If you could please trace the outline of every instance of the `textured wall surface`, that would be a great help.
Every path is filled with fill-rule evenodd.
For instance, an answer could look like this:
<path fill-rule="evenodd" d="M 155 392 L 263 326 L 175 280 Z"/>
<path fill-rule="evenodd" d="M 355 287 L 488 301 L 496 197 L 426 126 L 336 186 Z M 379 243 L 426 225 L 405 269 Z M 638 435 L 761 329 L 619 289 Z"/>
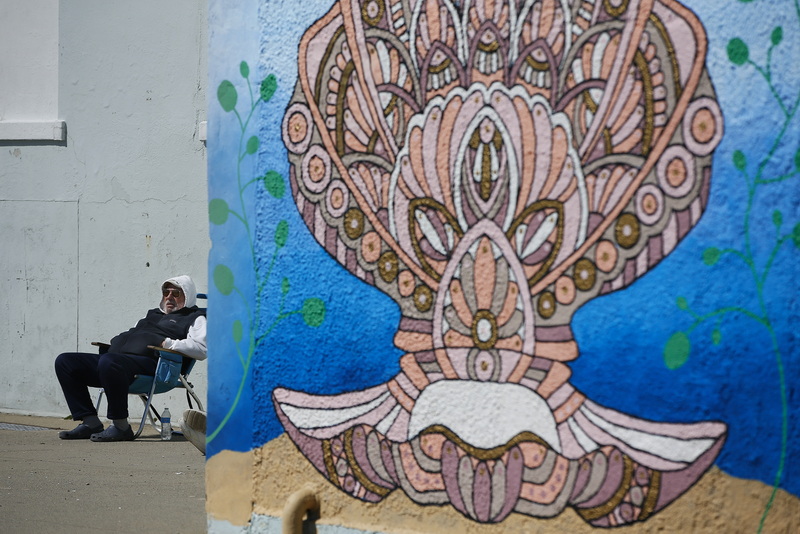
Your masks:
<path fill-rule="evenodd" d="M 44 44 L 55 44 L 57 118 L 66 122 L 65 142 L 0 139 L 0 233 L 3 242 L 0 257 L 0 367 L 0 410 L 63 416 L 69 413 L 52 367 L 55 357 L 63 351 L 91 350 L 90 341 L 105 341 L 129 328 L 160 300 L 159 285 L 166 278 L 181 273 L 192 274 L 200 291 L 207 289 L 206 261 L 209 248 L 205 143 L 199 138 L 199 123 L 205 120 L 206 38 L 206 8 L 192 0 L 171 3 L 145 2 L 134 5 L 78 1 L 36 3 L 54 11 L 58 30 Z M 195 377 L 199 393 L 205 394 L 205 365 L 199 365 Z M 35 64 L 28 57 L 14 57 L 8 64 Z M 186 404 L 181 393 L 168 402 L 176 408 Z M 8 114 L 15 119 L 38 118 Z M 32 29 L 16 27 L 21 34 Z"/>
<path fill-rule="evenodd" d="M 798 373 L 795 294 L 800 228 L 798 205 L 798 69 L 790 59 L 800 40 L 800 11 L 793 2 L 553 2 L 375 2 L 247 3 L 233 10 L 219 2 L 211 4 L 210 137 L 217 141 L 210 155 L 211 275 L 213 279 L 211 349 L 229 355 L 212 361 L 208 476 L 252 453 L 252 473 L 237 473 L 239 493 L 253 496 L 252 518 L 274 515 L 293 485 L 312 484 L 351 499 L 322 513 L 325 523 L 371 529 L 423 528 L 390 523 L 368 503 L 402 501 L 405 514 L 457 514 L 470 524 L 582 519 L 588 528 L 629 523 L 709 530 L 729 524 L 783 530 L 797 516 L 798 472 L 790 461 L 798 433 L 793 379 Z M 241 526 L 251 519 L 245 507 L 231 518 L 211 495 L 208 507 L 211 518 Z M 712 520 L 678 524 L 679 506 L 693 506 Z M 756 479 L 758 497 L 747 501 L 737 479 Z M 707 497 L 722 487 L 736 505 Z"/>

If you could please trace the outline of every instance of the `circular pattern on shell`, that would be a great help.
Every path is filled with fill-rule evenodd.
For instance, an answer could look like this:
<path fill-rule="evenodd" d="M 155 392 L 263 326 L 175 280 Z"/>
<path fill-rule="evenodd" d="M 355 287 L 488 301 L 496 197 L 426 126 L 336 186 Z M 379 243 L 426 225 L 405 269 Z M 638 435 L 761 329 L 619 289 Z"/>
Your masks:
<path fill-rule="evenodd" d="M 582 258 L 575 264 L 573 278 L 575 285 L 579 290 L 586 291 L 590 289 L 594 286 L 596 279 L 596 269 L 594 264 L 589 260 L 585 258 Z"/>
<path fill-rule="evenodd" d="M 481 122 L 478 129 L 479 137 L 482 143 L 487 145 L 492 142 L 496 131 L 496 126 L 493 120 L 487 117 L 485 117 Z"/>
<path fill-rule="evenodd" d="M 636 245 L 638 241 L 640 233 L 640 227 L 639 222 L 635 215 L 629 213 L 625 213 L 620 216 L 615 225 L 615 237 L 618 244 L 624 248 L 629 249 Z"/>
<path fill-rule="evenodd" d="M 282 125 L 282 135 L 284 143 L 289 151 L 296 154 L 301 154 L 306 151 L 311 140 L 313 132 L 313 121 L 310 111 L 306 105 L 298 102 L 289 107 L 283 118 Z"/>
<path fill-rule="evenodd" d="M 717 146 L 721 140 L 723 133 L 723 119 L 719 106 L 715 100 L 709 97 L 702 97 L 695 100 L 688 105 L 682 124 L 682 132 L 686 146 L 693 154 L 704 156 L 710 154 Z"/>
<path fill-rule="evenodd" d="M 556 312 L 556 301 L 553 293 L 549 291 L 546 291 L 540 294 L 537 304 L 537 310 L 540 316 L 546 319 L 551 317 Z"/>
<path fill-rule="evenodd" d="M 345 212 L 349 204 L 349 200 L 350 194 L 345 184 L 340 180 L 332 180 L 327 190 L 325 200 L 327 210 L 330 215 L 336 218 L 341 217 Z"/>
<path fill-rule="evenodd" d="M 642 466 L 638 466 L 635 472 L 635 479 L 636 483 L 640 486 L 645 486 L 649 484 L 650 480 L 650 476 L 648 470 Z"/>
<path fill-rule="evenodd" d="M 313 193 L 320 193 L 327 187 L 331 177 L 331 162 L 330 157 L 324 149 L 318 145 L 312 145 L 304 156 L 301 165 L 301 177 L 306 188 Z"/>
<path fill-rule="evenodd" d="M 399 273 L 398 278 L 398 290 L 401 296 L 406 297 L 410 296 L 415 290 L 416 285 L 413 273 L 408 270 L 404 270 Z"/>
<path fill-rule="evenodd" d="M 362 258 L 369 263 L 374 263 L 379 259 L 381 250 L 382 241 L 378 233 L 374 231 L 371 231 L 365 234 L 361 242 L 361 248 Z"/>
<path fill-rule="evenodd" d="M 469 355 L 467 364 L 469 371 L 470 378 L 476 379 L 482 381 L 496 380 L 499 376 L 500 369 L 498 356 L 495 351 L 477 350 L 472 350 Z"/>
<path fill-rule="evenodd" d="M 392 251 L 385 251 L 380 257 L 378 261 L 378 271 L 380 276 L 385 282 L 389 283 L 395 280 L 398 275 L 399 263 L 396 254 Z"/>
<path fill-rule="evenodd" d="M 628 8 L 629 0 L 604 0 L 604 7 L 607 13 L 613 17 L 618 17 L 622 15 L 626 12 Z"/>
<path fill-rule="evenodd" d="M 604 272 L 609 272 L 613 270 L 616 265 L 618 257 L 618 252 L 616 246 L 611 241 L 603 240 L 598 243 L 595 252 L 595 263 L 598 269 Z"/>
<path fill-rule="evenodd" d="M 344 216 L 344 230 L 346 235 L 351 239 L 356 239 L 360 237 L 364 230 L 364 214 L 359 208 L 349 208 Z"/>
<path fill-rule="evenodd" d="M 338 458 L 336 465 L 336 471 L 339 476 L 342 477 L 346 476 L 348 472 L 348 464 L 344 458 Z"/>
<path fill-rule="evenodd" d="M 385 5 L 383 0 L 368 0 L 362 4 L 361 11 L 362 19 L 368 24 L 372 26 L 378 25 L 381 21 L 385 12 Z"/>
<path fill-rule="evenodd" d="M 571 277 L 567 276 L 560 276 L 555 283 L 555 296 L 558 302 L 565 305 L 571 304 L 575 300 L 576 291 L 575 284 Z"/>
<path fill-rule="evenodd" d="M 634 506 L 641 507 L 644 502 L 644 496 L 642 488 L 637 486 L 631 488 L 629 493 L 631 501 Z"/>
<path fill-rule="evenodd" d="M 662 192 L 655 184 L 646 184 L 637 191 L 634 204 L 638 218 L 645 225 L 651 226 L 660 220 L 664 212 L 665 207 L 664 197 Z"/>
<path fill-rule="evenodd" d="M 489 310 L 478 310 L 475 314 L 473 320 L 473 324 L 471 325 L 472 339 L 475 346 L 481 349 L 488 349 L 494 347 L 497 341 L 498 336 L 497 323 L 496 317 Z"/>
<path fill-rule="evenodd" d="M 619 523 L 626 524 L 634 520 L 634 508 L 630 503 L 624 502 L 618 506 L 617 512 L 621 520 Z"/>
<path fill-rule="evenodd" d="M 682 145 L 672 145 L 664 151 L 656 165 L 656 176 L 659 184 L 665 193 L 672 197 L 681 198 L 690 193 L 694 187 L 696 182 L 695 160 L 691 153 Z"/>
<path fill-rule="evenodd" d="M 426 285 L 418 285 L 413 292 L 413 300 L 417 310 L 424 313 L 430 310 L 433 304 L 433 293 Z"/>

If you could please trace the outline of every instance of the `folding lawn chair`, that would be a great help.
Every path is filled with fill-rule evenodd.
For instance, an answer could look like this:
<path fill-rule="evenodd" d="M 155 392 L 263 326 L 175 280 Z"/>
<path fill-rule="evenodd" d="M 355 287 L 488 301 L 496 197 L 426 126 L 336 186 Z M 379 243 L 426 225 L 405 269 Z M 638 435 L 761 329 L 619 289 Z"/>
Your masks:
<path fill-rule="evenodd" d="M 134 439 L 140 435 L 144 427 L 148 415 L 152 426 L 160 433 L 161 429 L 161 416 L 152 403 L 154 395 L 165 393 L 177 388 L 186 389 L 188 406 L 193 409 L 191 398 L 195 400 L 200 411 L 204 410 L 202 403 L 188 380 L 190 374 L 197 360 L 180 352 L 156 346 L 148 346 L 159 353 L 155 376 L 143 375 L 136 375 L 128 390 L 128 394 L 138 396 L 144 404 L 144 410 L 139 427 L 135 434 Z M 102 354 L 109 349 L 109 344 L 92 341 L 92 345 L 98 346 Z M 99 412 L 99 407 L 105 391 L 101 388 L 95 408 Z M 197 299 L 207 299 L 207 294 L 197 293 Z"/>

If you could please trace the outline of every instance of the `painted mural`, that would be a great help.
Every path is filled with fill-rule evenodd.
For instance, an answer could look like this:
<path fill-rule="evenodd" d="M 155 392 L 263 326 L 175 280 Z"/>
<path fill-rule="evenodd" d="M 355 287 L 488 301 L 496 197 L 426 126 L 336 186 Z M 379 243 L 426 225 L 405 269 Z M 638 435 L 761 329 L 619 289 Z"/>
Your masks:
<path fill-rule="evenodd" d="M 236 201 L 232 203 L 218 197 L 209 201 L 209 219 L 213 225 L 224 226 L 230 221 L 238 223 L 246 239 L 254 278 L 253 301 L 246 296 L 248 277 L 244 283 L 238 283 L 233 271 L 226 263 L 219 263 L 214 266 L 212 275 L 215 287 L 224 296 L 235 294 L 243 299 L 246 311 L 243 317 L 234 319 L 230 329 L 240 365 L 238 384 L 226 410 L 208 433 L 207 439 L 210 443 L 221 433 L 236 411 L 249 379 L 253 357 L 280 323 L 295 315 L 300 315 L 307 325 L 317 327 L 323 322 L 325 314 L 324 302 L 317 298 L 306 298 L 298 309 L 287 309 L 287 301 L 291 288 L 290 280 L 284 276 L 279 281 L 274 269 L 276 260 L 289 239 L 288 221 L 279 220 L 273 230 L 267 264 L 260 262 L 256 253 L 255 234 L 248 211 L 253 209 L 246 200 L 248 189 L 260 186 L 271 198 L 280 199 L 285 193 L 285 182 L 280 174 L 272 170 L 252 178 L 243 170 L 243 162 L 258 151 L 260 144 L 259 136 L 248 134 L 248 125 L 262 104 L 270 101 L 278 85 L 274 75 L 267 76 L 259 84 L 251 81 L 249 64 L 243 60 L 239 65 L 239 72 L 246 85 L 246 102 L 241 105 L 236 87 L 229 79 L 221 82 L 217 90 L 217 99 L 224 112 L 233 115 L 238 123 L 239 135 L 235 166 Z M 277 307 L 265 309 L 264 303 L 269 300 L 277 300 Z"/>
<path fill-rule="evenodd" d="M 247 29 L 217 41 L 218 61 L 211 70 L 219 132 L 209 153 L 213 276 L 210 335 L 228 356 L 210 363 L 209 457 L 224 450 L 255 451 L 262 446 L 288 459 L 296 448 L 330 486 L 355 499 L 374 504 L 399 491 L 417 506 L 451 508 L 475 523 L 508 523 L 513 517 L 554 518 L 570 508 L 589 525 L 608 528 L 647 520 L 689 491 L 714 464 L 733 476 L 763 480 L 772 491 L 756 522 L 761 531 L 780 491 L 800 492 L 800 470 L 790 461 L 798 436 L 796 300 L 800 230 L 799 72 L 790 52 L 800 46 L 800 6 L 797 1 L 679 2 L 634 0 L 424 1 L 310 1 L 287 12 L 285 24 L 271 25 L 272 2 L 253 0 L 236 13 L 259 13 Z M 757 32 L 746 29 L 758 12 Z M 212 12 L 230 11 L 212 1 Z"/>
<path fill-rule="evenodd" d="M 280 388 L 274 391 L 275 408 L 290 437 L 322 474 L 352 496 L 374 503 L 398 487 L 419 504 L 449 504 L 477 522 L 500 522 L 512 512 L 551 518 L 570 505 L 595 526 L 614 526 L 644 520 L 680 496 L 712 465 L 726 438 L 724 423 L 666 424 L 640 419 L 596 404 L 571 385 L 569 363 L 581 354 L 570 327 L 574 310 L 594 297 L 625 288 L 667 256 L 699 220 L 708 200 L 711 155 L 723 136 L 722 116 L 704 66 L 706 37 L 693 13 L 675 2 L 477 2 L 368 0 L 360 3 L 340 1 L 304 35 L 299 48 L 299 83 L 283 122 L 283 136 L 292 161 L 291 182 L 298 208 L 317 241 L 351 273 L 393 297 L 403 313 L 394 344 L 403 351 L 400 374 L 380 386 L 335 396 L 317 396 Z"/>

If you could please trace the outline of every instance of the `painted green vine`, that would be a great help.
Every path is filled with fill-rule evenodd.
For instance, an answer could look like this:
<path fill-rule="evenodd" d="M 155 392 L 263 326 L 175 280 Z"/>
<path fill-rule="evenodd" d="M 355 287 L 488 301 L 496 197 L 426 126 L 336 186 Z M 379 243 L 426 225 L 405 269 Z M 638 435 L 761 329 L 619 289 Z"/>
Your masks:
<path fill-rule="evenodd" d="M 233 271 L 227 265 L 219 264 L 213 268 L 213 282 L 218 291 L 226 297 L 236 293 L 241 299 L 248 316 L 244 321 L 236 319 L 232 326 L 232 337 L 242 370 L 242 376 L 233 402 L 217 427 L 207 436 L 207 442 L 211 442 L 225 426 L 235 410 L 241 398 L 255 353 L 281 321 L 299 313 L 308 326 L 315 327 L 321 325 L 325 317 L 325 306 L 323 301 L 317 298 L 306 298 L 300 309 L 285 311 L 285 305 L 290 289 L 290 281 L 284 276 L 277 287 L 272 281 L 276 275 L 274 268 L 279 255 L 286 247 L 289 236 L 289 223 L 284 218 L 277 222 L 272 238 L 272 252 L 269 262 L 262 264 L 257 259 L 254 231 L 246 209 L 245 194 L 250 187 L 262 187 L 275 200 L 282 199 L 286 191 L 285 179 L 278 172 L 270 170 L 263 175 L 244 181 L 242 174 L 242 164 L 245 159 L 256 154 L 261 143 L 256 135 L 247 136 L 248 126 L 260 104 L 271 101 L 277 87 L 275 75 L 269 75 L 257 86 L 259 91 L 255 95 L 248 64 L 243 60 L 240 65 L 240 73 L 248 88 L 250 104 L 244 116 L 237 109 L 239 96 L 234 84 L 228 80 L 222 81 L 217 90 L 217 99 L 223 110 L 237 118 L 240 131 L 236 172 L 238 191 L 238 206 L 234 208 L 221 198 L 212 199 L 209 203 L 209 219 L 212 224 L 223 225 L 233 218 L 241 224 L 248 238 L 250 254 L 255 275 L 255 303 L 253 309 L 241 288 L 237 287 Z M 262 303 L 271 298 L 279 298 L 277 314 L 263 322 L 267 325 L 259 331 L 259 327 L 262 323 Z M 247 334 L 247 351 L 242 350 L 242 341 Z"/>
<path fill-rule="evenodd" d="M 777 26 L 771 31 L 765 66 L 758 65 L 750 57 L 750 49 L 743 39 L 736 37 L 728 42 L 726 50 L 729 61 L 736 67 L 751 67 L 763 78 L 782 115 L 781 126 L 768 151 L 758 162 L 754 172 L 748 169 L 748 158 L 743 150 L 734 150 L 732 158 L 734 166 L 742 178 L 748 196 L 743 219 L 743 242 L 739 248 L 724 248 L 710 247 L 704 250 L 701 260 L 710 267 L 729 257 L 742 262 L 751 276 L 758 303 L 752 308 L 737 305 L 722 307 L 707 313 L 699 313 L 693 310 L 685 297 L 677 297 L 676 305 L 694 319 L 687 330 L 675 332 L 666 343 L 663 354 L 666 366 L 671 369 L 677 369 L 684 365 L 690 356 L 691 344 L 689 336 L 695 328 L 708 321 L 715 321 L 710 340 L 715 346 L 722 342 L 721 324 L 726 316 L 737 314 L 747 317 L 765 329 L 771 342 L 771 349 L 777 368 L 781 406 L 781 441 L 779 461 L 770 497 L 760 520 L 758 532 L 762 531 L 784 475 L 788 443 L 789 423 L 787 388 L 784 361 L 775 328 L 765 296 L 765 285 L 780 249 L 788 243 L 800 250 L 800 221 L 788 230 L 781 210 L 774 210 L 771 217 L 774 228 L 772 246 L 766 258 L 756 258 L 752 244 L 753 236 L 753 212 L 761 207 L 755 204 L 756 193 L 766 187 L 796 179 L 800 174 L 800 148 L 796 151 L 792 161 L 779 168 L 790 169 L 778 175 L 770 174 L 775 166 L 776 153 L 781 146 L 800 105 L 800 92 L 789 102 L 781 97 L 773 77 L 772 64 L 772 52 L 783 43 L 783 27 Z M 800 2 L 793 0 L 798 23 L 800 23 Z M 766 237 L 768 232 L 759 230 L 757 235 Z"/>

